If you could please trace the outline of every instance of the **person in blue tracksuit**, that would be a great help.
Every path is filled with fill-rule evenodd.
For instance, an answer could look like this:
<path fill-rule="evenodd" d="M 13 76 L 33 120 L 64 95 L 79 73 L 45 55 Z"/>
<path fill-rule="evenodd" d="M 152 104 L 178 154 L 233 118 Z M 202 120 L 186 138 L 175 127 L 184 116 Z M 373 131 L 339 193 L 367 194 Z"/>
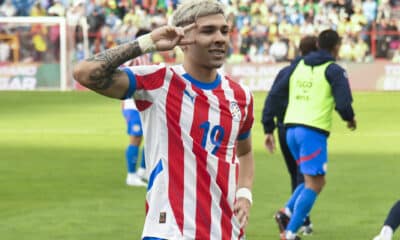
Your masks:
<path fill-rule="evenodd" d="M 394 204 L 390 210 L 387 217 L 386 218 L 383 226 L 378 236 L 377 236 L 372 240 L 392 240 L 393 235 L 396 230 L 400 225 L 400 200 L 395 203 Z"/>
<path fill-rule="evenodd" d="M 273 107 L 271 103 L 271 97 L 268 95 L 265 100 L 262 117 L 262 122 L 264 130 L 265 136 L 265 146 L 270 153 L 274 152 L 276 147 L 273 132 L 276 127 L 278 130 L 278 138 L 281 151 L 285 161 L 286 166 L 290 176 L 291 182 L 291 190 L 293 193 L 297 186 L 304 182 L 304 177 L 300 172 L 296 163 L 290 151 L 286 141 L 286 130 L 283 123 L 284 115 L 284 110 L 274 115 L 271 110 Z M 299 46 L 301 57 L 303 57 L 308 54 L 314 51 L 317 51 L 317 36 L 306 36 L 301 39 Z M 286 73 L 290 70 L 291 66 L 290 65 L 283 68 L 278 74 L 274 81 L 273 85 L 282 80 Z M 304 234 L 311 234 L 312 230 L 312 225 L 308 216 L 303 225 L 302 229 Z M 275 117 L 277 121 L 275 124 Z"/>
<path fill-rule="evenodd" d="M 348 129 L 356 130 L 356 123 L 354 111 L 352 107 L 352 96 L 346 71 L 335 62 L 342 41 L 336 31 L 329 29 L 320 33 L 318 37 L 318 51 L 312 52 L 303 58 L 297 59 L 288 69 L 280 81 L 276 82 L 269 93 L 271 99 L 272 113 L 276 115 L 284 111 L 284 122 L 286 129 L 286 139 L 291 152 L 304 177 L 305 183 L 298 185 L 288 201 L 284 209 L 277 212 L 275 217 L 280 230 L 281 239 L 286 240 L 300 239 L 296 234 L 314 205 L 315 201 L 325 184 L 325 175 L 327 171 L 327 139 L 330 132 L 332 121 L 332 113 L 334 109 L 338 112 L 342 119 L 347 122 Z"/>

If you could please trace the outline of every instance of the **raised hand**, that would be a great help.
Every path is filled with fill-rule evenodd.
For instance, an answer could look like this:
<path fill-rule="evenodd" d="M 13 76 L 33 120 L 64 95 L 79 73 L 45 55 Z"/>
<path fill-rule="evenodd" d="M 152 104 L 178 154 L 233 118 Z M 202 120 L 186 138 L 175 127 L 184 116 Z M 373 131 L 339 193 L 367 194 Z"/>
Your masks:
<path fill-rule="evenodd" d="M 156 47 L 156 51 L 164 51 L 173 49 L 176 46 L 180 46 L 187 45 L 195 43 L 195 40 L 188 37 L 188 32 L 196 27 L 196 23 L 192 23 L 184 27 L 166 26 L 161 27 L 156 29 L 151 32 L 151 37 Z"/>

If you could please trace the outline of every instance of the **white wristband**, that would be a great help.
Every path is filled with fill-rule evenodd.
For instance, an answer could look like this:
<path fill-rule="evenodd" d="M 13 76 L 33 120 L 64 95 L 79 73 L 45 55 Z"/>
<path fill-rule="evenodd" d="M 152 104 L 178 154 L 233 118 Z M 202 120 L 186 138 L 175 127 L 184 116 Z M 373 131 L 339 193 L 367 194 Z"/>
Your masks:
<path fill-rule="evenodd" d="M 240 198 L 245 198 L 250 201 L 251 206 L 253 202 L 252 197 L 252 191 L 251 193 L 250 189 L 243 187 L 244 188 L 239 188 L 236 193 L 236 197 L 237 199 Z"/>
<path fill-rule="evenodd" d="M 151 36 L 150 32 L 149 34 L 144 34 L 146 35 L 141 36 L 137 39 L 139 46 L 143 53 L 148 53 L 152 52 L 156 50 L 156 46 L 153 41 L 151 37 Z"/>

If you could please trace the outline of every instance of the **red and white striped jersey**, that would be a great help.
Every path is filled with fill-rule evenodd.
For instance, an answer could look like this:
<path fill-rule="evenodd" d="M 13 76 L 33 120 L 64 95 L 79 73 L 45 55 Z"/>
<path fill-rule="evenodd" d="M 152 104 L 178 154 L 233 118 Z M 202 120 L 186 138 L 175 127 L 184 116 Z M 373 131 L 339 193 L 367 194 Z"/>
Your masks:
<path fill-rule="evenodd" d="M 248 137 L 253 123 L 253 98 L 249 90 L 226 77 L 219 75 L 213 83 L 203 83 L 196 80 L 186 73 L 182 65 L 170 67 L 156 65 L 154 66 L 136 66 L 124 69 L 130 79 L 131 93 L 135 87 L 134 98 L 138 109 L 141 113 L 145 138 L 145 144 L 146 166 L 149 172 L 149 180 L 146 198 L 146 219 L 142 237 L 153 237 L 178 240 L 183 239 L 241 239 L 243 234 L 238 221 L 233 212 L 237 182 L 238 178 L 239 162 L 236 156 L 235 142 L 239 139 L 244 139 Z"/>
<path fill-rule="evenodd" d="M 151 65 L 151 56 L 149 53 L 137 57 L 128 61 L 123 64 L 123 66 L 134 66 L 147 65 Z M 132 99 L 126 99 L 122 101 L 122 109 L 132 109 L 137 110 L 135 103 Z"/>

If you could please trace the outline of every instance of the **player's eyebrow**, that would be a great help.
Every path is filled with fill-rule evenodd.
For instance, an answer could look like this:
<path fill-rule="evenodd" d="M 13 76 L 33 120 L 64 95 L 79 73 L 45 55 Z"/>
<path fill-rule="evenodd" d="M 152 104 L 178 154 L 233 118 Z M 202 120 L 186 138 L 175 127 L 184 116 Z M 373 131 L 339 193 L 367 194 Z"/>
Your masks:
<path fill-rule="evenodd" d="M 206 30 L 219 29 L 223 28 L 221 29 L 226 29 L 224 28 L 228 29 L 230 27 L 226 24 L 222 25 L 201 25 L 197 27 L 201 30 Z"/>

